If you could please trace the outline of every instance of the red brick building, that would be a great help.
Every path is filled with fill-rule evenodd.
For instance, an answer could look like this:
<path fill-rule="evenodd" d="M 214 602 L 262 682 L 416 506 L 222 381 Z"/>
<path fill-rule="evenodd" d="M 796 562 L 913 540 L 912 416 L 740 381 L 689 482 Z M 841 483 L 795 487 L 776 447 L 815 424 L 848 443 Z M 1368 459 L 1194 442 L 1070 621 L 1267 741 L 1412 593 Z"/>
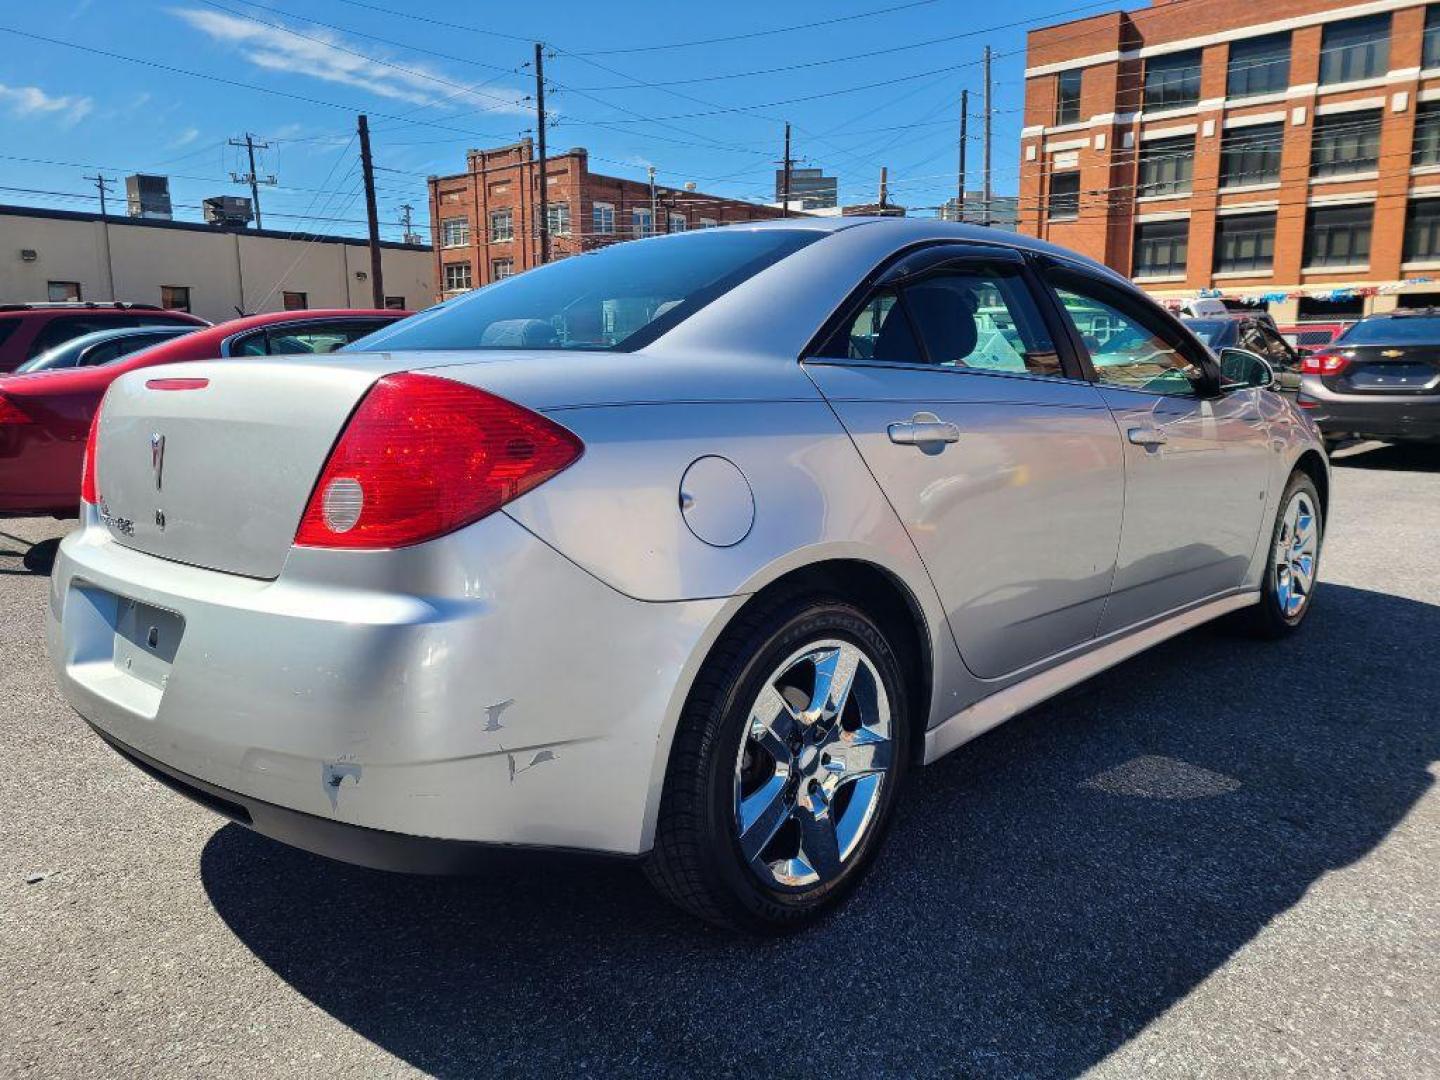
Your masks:
<path fill-rule="evenodd" d="M 470 150 L 464 173 L 429 178 L 430 216 L 434 233 L 438 287 L 441 299 L 533 267 L 540 262 L 538 162 L 531 139 L 506 147 Z M 547 158 L 546 175 L 552 260 L 618 242 L 645 236 L 781 216 L 780 209 L 658 185 L 653 196 L 650 184 L 590 172 L 586 149 L 576 148 Z"/>
<path fill-rule="evenodd" d="M 1205 288 L 1262 300 L 1280 322 L 1331 317 L 1439 301 L 1440 249 L 1440 5 L 1411 0 L 1273 0 L 1261 6 L 1237 0 L 1157 0 L 1147 9 L 1112 12 L 1030 32 L 1028 42 L 1025 117 L 1021 148 L 1020 229 L 1099 258 L 1162 298 L 1189 298 Z"/>

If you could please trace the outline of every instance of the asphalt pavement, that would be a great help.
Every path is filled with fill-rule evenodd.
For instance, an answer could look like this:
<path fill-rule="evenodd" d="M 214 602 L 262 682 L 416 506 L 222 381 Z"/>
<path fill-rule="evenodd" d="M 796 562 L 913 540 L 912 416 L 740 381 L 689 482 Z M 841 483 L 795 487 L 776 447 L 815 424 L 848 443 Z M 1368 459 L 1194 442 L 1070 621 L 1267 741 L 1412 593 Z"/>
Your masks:
<path fill-rule="evenodd" d="M 709 930 L 665 906 L 626 865 L 535 867 L 480 881 L 409 878 L 356 869 L 281 847 L 163 790 L 103 746 L 63 704 L 44 653 L 42 620 L 47 581 L 21 566 L 26 545 L 64 531 L 59 522 L 0 520 L 0 1076 L 382 1076 L 1074 1076 L 1440 1076 L 1440 451 L 1368 445 L 1337 454 L 1334 505 L 1317 604 L 1301 636 L 1261 645 L 1204 628 L 1138 658 L 1005 725 L 914 777 L 887 852 L 864 887 L 832 920 L 799 938 L 758 943 Z"/>

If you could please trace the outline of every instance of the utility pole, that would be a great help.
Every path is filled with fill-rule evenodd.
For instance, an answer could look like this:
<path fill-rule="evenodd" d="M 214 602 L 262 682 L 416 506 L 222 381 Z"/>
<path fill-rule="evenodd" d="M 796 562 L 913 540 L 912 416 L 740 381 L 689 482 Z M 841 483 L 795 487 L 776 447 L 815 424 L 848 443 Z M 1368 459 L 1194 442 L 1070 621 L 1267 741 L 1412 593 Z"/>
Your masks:
<path fill-rule="evenodd" d="M 368 235 L 371 267 L 370 276 L 374 309 L 384 308 L 384 291 L 376 196 L 374 184 L 374 175 L 367 116 L 361 113 L 358 118 L 358 130 L 367 212 Z"/>
<path fill-rule="evenodd" d="M 651 164 L 648 168 L 648 175 L 650 191 L 651 213 L 651 227 L 648 235 L 656 235 L 658 231 L 658 208 L 656 178 L 656 168 Z"/>
<path fill-rule="evenodd" d="M 257 230 L 263 227 L 258 186 L 262 183 L 272 187 L 278 183 L 277 179 L 273 174 L 262 178 L 257 175 L 255 156 L 255 149 L 270 149 L 270 143 L 262 141 L 257 143 L 253 134 L 247 132 L 243 139 L 228 139 L 228 145 L 235 147 L 243 147 L 247 150 L 249 169 L 247 173 L 231 173 L 232 183 L 248 183 L 251 189 L 253 210 Z"/>
<path fill-rule="evenodd" d="M 400 206 L 404 242 L 411 244 L 417 244 L 421 242 L 420 238 L 413 230 L 413 205 L 407 203 Z"/>
<path fill-rule="evenodd" d="M 968 129 L 968 89 L 962 89 L 960 103 L 958 164 L 956 216 L 957 222 L 963 222 L 965 217 L 965 194 L 967 163 Z"/>
<path fill-rule="evenodd" d="M 880 170 L 880 175 L 878 195 L 878 204 L 879 208 L 882 213 L 888 208 L 888 167 L 882 166 Z"/>
<path fill-rule="evenodd" d="M 540 264 L 548 263 L 550 257 L 550 236 L 548 216 L 548 195 L 545 92 L 544 77 L 544 45 L 537 41 L 534 46 L 534 60 L 536 83 L 536 100 L 539 168 L 539 192 L 538 197 L 539 219 Z"/>
<path fill-rule="evenodd" d="M 782 217 L 790 217 L 789 203 L 791 196 L 792 173 L 791 136 L 791 126 L 788 120 L 785 124 L 784 135 L 783 178 L 782 183 Z"/>
<path fill-rule="evenodd" d="M 992 90 L 991 67 L 991 48 L 987 45 L 984 50 L 983 59 L 983 78 L 984 82 L 983 103 L 983 189 L 982 193 L 983 211 L 983 224 L 989 226 L 991 222 L 992 194 L 992 156 L 992 117 L 991 96 Z"/>
<path fill-rule="evenodd" d="M 108 186 L 114 182 L 98 171 L 96 176 L 84 176 L 83 179 L 95 182 L 99 193 L 100 210 L 109 297 L 112 302 L 117 300 L 115 289 L 113 262 L 107 208 Z"/>

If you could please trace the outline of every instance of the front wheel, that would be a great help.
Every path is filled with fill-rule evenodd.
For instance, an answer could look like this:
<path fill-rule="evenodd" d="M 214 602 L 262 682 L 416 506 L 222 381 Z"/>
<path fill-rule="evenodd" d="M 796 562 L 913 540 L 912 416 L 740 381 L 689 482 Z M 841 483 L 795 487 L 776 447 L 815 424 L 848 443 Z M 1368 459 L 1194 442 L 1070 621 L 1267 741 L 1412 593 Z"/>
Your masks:
<path fill-rule="evenodd" d="M 1273 532 L 1260 603 L 1240 614 L 1244 628 L 1259 637 L 1280 638 L 1297 630 L 1310 610 L 1318 581 L 1318 569 L 1324 525 L 1320 510 L 1321 502 L 1314 482 L 1306 473 L 1293 474 L 1283 494 Z"/>
<path fill-rule="evenodd" d="M 711 923 L 758 933 L 785 932 L 803 927 L 841 899 L 859 880 L 877 852 L 889 823 L 909 754 L 908 705 L 898 657 L 880 627 L 858 608 L 837 599 L 806 596 L 746 614 L 721 640 L 702 671 L 677 731 L 663 794 L 654 848 L 645 865 L 650 881 L 672 902 Z"/>

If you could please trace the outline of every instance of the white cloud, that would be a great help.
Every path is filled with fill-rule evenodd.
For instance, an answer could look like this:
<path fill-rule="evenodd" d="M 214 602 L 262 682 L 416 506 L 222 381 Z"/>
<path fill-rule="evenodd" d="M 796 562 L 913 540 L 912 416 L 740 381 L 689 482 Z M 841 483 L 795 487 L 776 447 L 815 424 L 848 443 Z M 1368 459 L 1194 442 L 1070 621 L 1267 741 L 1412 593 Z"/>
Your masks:
<path fill-rule="evenodd" d="M 194 127 L 189 127 L 184 130 L 168 145 L 167 149 L 179 149 L 194 143 L 199 137 L 201 133 L 199 128 Z"/>
<path fill-rule="evenodd" d="M 455 91 L 460 82 L 425 66 L 407 61 L 394 66 L 358 54 L 345 39 L 316 28 L 306 27 L 303 36 L 246 19 L 198 9 L 171 9 L 171 13 L 216 41 L 238 48 L 250 63 L 263 69 L 301 75 L 361 89 L 389 98 L 419 105 L 440 98 L 468 98 L 472 107 L 500 112 L 523 111 L 518 104 L 512 107 L 489 92 Z"/>
<path fill-rule="evenodd" d="M 81 120 L 93 110 L 94 104 L 90 97 L 74 95 L 52 96 L 40 88 L 32 86 L 14 87 L 0 84 L 0 103 L 7 105 L 13 114 L 23 117 L 56 117 L 64 126 L 69 126 Z"/>

